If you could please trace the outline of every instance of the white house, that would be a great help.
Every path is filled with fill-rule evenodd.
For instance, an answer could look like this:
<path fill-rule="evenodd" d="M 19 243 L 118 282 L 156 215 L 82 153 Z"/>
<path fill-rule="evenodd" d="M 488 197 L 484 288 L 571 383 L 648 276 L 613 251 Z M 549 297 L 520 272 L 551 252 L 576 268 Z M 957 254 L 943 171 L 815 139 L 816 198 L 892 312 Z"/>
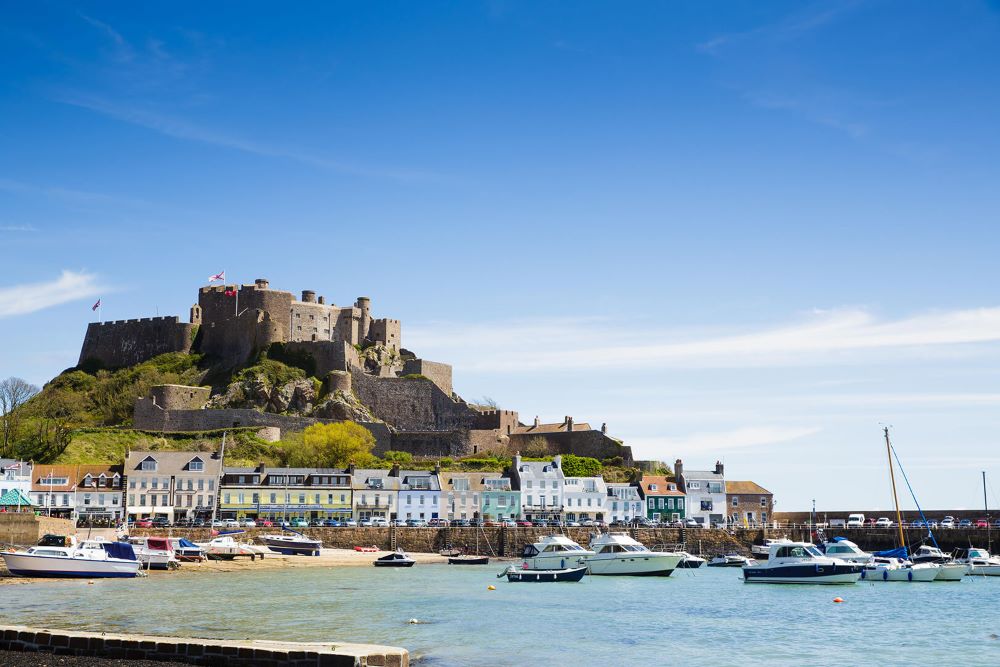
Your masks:
<path fill-rule="evenodd" d="M 0 458 L 0 496 L 11 490 L 17 490 L 29 498 L 32 484 L 32 463 L 30 462 L 6 458 Z"/>
<path fill-rule="evenodd" d="M 398 475 L 399 483 L 397 518 L 404 520 L 427 520 L 439 518 L 441 491 L 438 475 L 435 471 L 413 471 L 401 470 Z"/>
<path fill-rule="evenodd" d="M 675 461 L 675 477 L 681 484 L 681 489 L 686 493 L 687 517 L 707 526 L 711 526 L 725 523 L 728 510 L 723 464 L 717 461 L 714 470 L 686 470 L 681 459 Z"/>
<path fill-rule="evenodd" d="M 387 520 L 398 518 L 397 511 L 400 479 L 390 474 L 391 470 L 379 469 L 355 469 L 351 466 L 352 507 L 354 518 L 359 521 L 368 519 L 383 518 Z"/>
<path fill-rule="evenodd" d="M 644 503 L 637 486 L 626 483 L 607 483 L 606 517 L 608 522 L 630 522 L 637 518 L 642 518 L 646 516 Z"/>
<path fill-rule="evenodd" d="M 562 502 L 565 477 L 561 466 L 562 456 L 555 456 L 551 462 L 542 462 L 522 461 L 520 455 L 515 455 L 511 469 L 512 482 L 521 495 L 521 514 L 527 519 L 548 519 L 561 520 L 563 508 Z"/>
<path fill-rule="evenodd" d="M 166 517 L 171 523 L 181 519 L 209 518 L 214 514 L 222 469 L 222 460 L 218 453 L 194 451 L 128 452 L 124 471 L 127 481 L 127 515 L 131 521 L 139 518 Z"/>
<path fill-rule="evenodd" d="M 587 520 L 606 521 L 608 517 L 605 505 L 607 498 L 607 486 L 602 476 L 595 477 L 564 477 L 563 505 L 566 521 L 583 521 Z"/>

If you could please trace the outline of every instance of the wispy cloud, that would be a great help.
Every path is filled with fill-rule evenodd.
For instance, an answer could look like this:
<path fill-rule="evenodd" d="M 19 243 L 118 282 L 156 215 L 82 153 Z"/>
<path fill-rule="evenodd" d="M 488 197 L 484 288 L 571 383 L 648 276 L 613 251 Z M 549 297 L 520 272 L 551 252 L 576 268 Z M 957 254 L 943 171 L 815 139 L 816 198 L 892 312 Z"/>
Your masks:
<path fill-rule="evenodd" d="M 63 200 L 78 203 L 103 204 L 114 205 L 145 206 L 149 203 L 139 199 L 89 191 L 66 188 L 60 186 L 42 185 L 0 177 L 0 191 Z"/>
<path fill-rule="evenodd" d="M 855 138 L 859 138 L 868 133 L 869 129 L 865 123 L 850 120 L 841 108 L 846 105 L 843 99 L 838 100 L 826 98 L 820 100 L 816 94 L 800 94 L 796 95 L 778 94 L 767 91 L 752 90 L 744 93 L 744 99 L 754 106 L 766 109 L 787 111 L 796 113 L 812 122 L 844 132 Z"/>
<path fill-rule="evenodd" d="M 831 23 L 841 16 L 861 4 L 858 0 L 851 0 L 831 5 L 825 4 L 786 16 L 778 21 L 743 31 L 720 34 L 694 45 L 698 51 L 712 55 L 719 55 L 724 48 L 742 42 L 755 39 L 778 40 L 794 39 Z"/>
<path fill-rule="evenodd" d="M 81 19 L 99 31 L 110 41 L 114 48 L 114 58 L 122 62 L 129 62 L 133 60 L 134 56 L 134 52 L 131 46 L 125 38 L 116 30 L 108 24 L 85 14 L 81 12 L 77 12 Z"/>
<path fill-rule="evenodd" d="M 736 367 L 801 366 L 870 358 L 855 356 L 876 351 L 883 362 L 891 352 L 937 349 L 953 353 L 964 345 L 1000 342 L 1000 306 L 973 309 L 933 312 L 892 320 L 881 320 L 862 308 L 814 312 L 797 322 L 758 330 L 741 327 L 707 330 L 699 335 L 672 330 L 644 328 L 642 335 L 624 335 L 615 322 L 577 319 L 466 324 L 438 324 L 418 326 L 408 334 L 409 343 L 423 352 L 446 354 L 466 371 L 531 373 L 559 369 L 568 371 L 601 368 L 634 369 Z M 494 352 L 486 357 L 480 353 L 485 346 Z"/>
<path fill-rule="evenodd" d="M 32 225 L 24 224 L 16 224 L 12 225 L 8 224 L 9 225 L 0 225 L 0 232 L 38 232 L 37 228 Z"/>
<path fill-rule="evenodd" d="M 801 427 L 773 425 L 747 426 L 725 431 L 709 431 L 697 432 L 682 436 L 659 438 L 641 438 L 630 440 L 628 444 L 638 446 L 644 451 L 669 451 L 671 456 L 738 449 L 788 443 L 819 433 L 822 429 L 818 427 Z"/>
<path fill-rule="evenodd" d="M 105 289 L 94 274 L 64 270 L 58 278 L 50 281 L 23 284 L 0 288 L 0 317 L 7 317 L 28 314 L 73 301 L 97 296 Z"/>
<path fill-rule="evenodd" d="M 119 121 L 145 128 L 170 137 L 217 146 L 260 156 L 290 160 L 311 166 L 361 176 L 387 178 L 404 181 L 423 180 L 438 180 L 440 176 L 428 171 L 367 167 L 291 149 L 250 140 L 199 126 L 181 119 L 150 110 L 121 104 L 93 96 L 65 95 L 55 97 L 54 101 L 88 110 Z"/>

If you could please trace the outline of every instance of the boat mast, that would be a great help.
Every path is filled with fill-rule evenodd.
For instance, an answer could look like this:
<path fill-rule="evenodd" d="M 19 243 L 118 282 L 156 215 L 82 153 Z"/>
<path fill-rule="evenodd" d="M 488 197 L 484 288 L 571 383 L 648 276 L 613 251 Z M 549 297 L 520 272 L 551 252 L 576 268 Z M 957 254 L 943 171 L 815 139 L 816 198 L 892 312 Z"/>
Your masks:
<path fill-rule="evenodd" d="M 986 515 L 987 527 L 987 550 L 991 551 L 991 531 L 990 533 L 991 525 L 988 507 L 988 502 L 986 486 L 986 473 L 984 469 L 982 472 L 983 485 L 984 501 L 984 510 Z"/>
<path fill-rule="evenodd" d="M 886 442 L 890 476 L 894 503 L 897 521 L 897 525 L 899 536 L 899 545 L 902 547 L 906 546 L 899 507 L 894 474 L 894 469 L 892 461 L 892 454 L 888 427 L 884 427 L 884 436 Z"/>

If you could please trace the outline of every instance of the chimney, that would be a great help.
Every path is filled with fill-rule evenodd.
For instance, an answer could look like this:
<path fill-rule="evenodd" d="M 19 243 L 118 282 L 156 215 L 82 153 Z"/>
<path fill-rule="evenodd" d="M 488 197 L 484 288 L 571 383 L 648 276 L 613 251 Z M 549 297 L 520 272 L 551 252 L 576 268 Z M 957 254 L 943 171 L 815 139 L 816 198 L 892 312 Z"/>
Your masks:
<path fill-rule="evenodd" d="M 302 290 L 302 296 L 301 301 L 304 303 L 315 303 L 316 299 L 316 295 L 314 291 L 310 290 Z"/>
<path fill-rule="evenodd" d="M 440 461 L 436 461 L 435 463 L 434 470 L 434 474 L 436 475 L 440 475 L 441 471 Z"/>
<path fill-rule="evenodd" d="M 607 425 L 606 423 L 602 423 L 601 430 L 602 434 L 607 434 Z"/>
<path fill-rule="evenodd" d="M 717 461 L 715 467 L 715 474 L 719 475 L 723 475 L 724 473 L 724 468 L 723 464 L 719 461 Z"/>
<path fill-rule="evenodd" d="M 681 490 L 684 490 L 683 475 L 683 465 L 682 460 L 678 458 L 675 462 L 674 467 L 674 472 L 675 478 L 680 486 Z"/>
<path fill-rule="evenodd" d="M 269 289 L 269 281 L 264 278 L 255 278 L 255 284 L 256 288 L 261 289 Z"/>
<path fill-rule="evenodd" d="M 572 433 L 574 424 L 573 422 L 573 418 L 570 416 L 566 416 L 565 420 L 566 420 L 567 431 Z"/>
<path fill-rule="evenodd" d="M 400 473 L 400 468 L 398 463 L 394 463 L 391 469 L 390 468 L 389 476 L 395 477 L 399 477 Z"/>
<path fill-rule="evenodd" d="M 553 458 L 553 467 L 557 469 L 561 469 L 562 455 L 558 455 Z"/>
<path fill-rule="evenodd" d="M 325 296 L 319 296 L 318 299 L 318 303 L 321 305 L 325 305 L 326 303 Z"/>
<path fill-rule="evenodd" d="M 540 426 L 540 420 L 538 416 L 535 416 L 533 426 L 536 428 Z"/>
<path fill-rule="evenodd" d="M 348 474 L 352 476 L 355 474 L 356 468 L 355 464 L 352 462 L 348 464 L 347 470 Z"/>

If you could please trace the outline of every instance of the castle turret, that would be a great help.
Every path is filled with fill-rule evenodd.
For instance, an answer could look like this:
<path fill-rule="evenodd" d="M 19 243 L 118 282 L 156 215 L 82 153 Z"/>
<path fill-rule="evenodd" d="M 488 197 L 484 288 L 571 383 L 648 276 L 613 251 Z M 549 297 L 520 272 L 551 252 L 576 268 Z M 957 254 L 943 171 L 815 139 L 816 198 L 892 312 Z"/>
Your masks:
<path fill-rule="evenodd" d="M 370 301 L 370 297 L 361 296 L 356 299 L 355 307 L 360 309 L 361 313 L 361 318 L 359 322 L 359 338 L 363 341 L 368 337 L 370 329 L 371 322 Z"/>
<path fill-rule="evenodd" d="M 255 281 L 255 286 L 259 289 L 269 289 L 269 281 L 264 278 L 256 278 Z"/>
<path fill-rule="evenodd" d="M 301 301 L 304 303 L 316 303 L 316 295 L 315 291 L 309 290 L 302 290 Z"/>
<path fill-rule="evenodd" d="M 193 304 L 190 309 L 190 316 L 189 320 L 191 324 L 200 325 L 202 322 L 202 307 L 198 304 Z"/>

